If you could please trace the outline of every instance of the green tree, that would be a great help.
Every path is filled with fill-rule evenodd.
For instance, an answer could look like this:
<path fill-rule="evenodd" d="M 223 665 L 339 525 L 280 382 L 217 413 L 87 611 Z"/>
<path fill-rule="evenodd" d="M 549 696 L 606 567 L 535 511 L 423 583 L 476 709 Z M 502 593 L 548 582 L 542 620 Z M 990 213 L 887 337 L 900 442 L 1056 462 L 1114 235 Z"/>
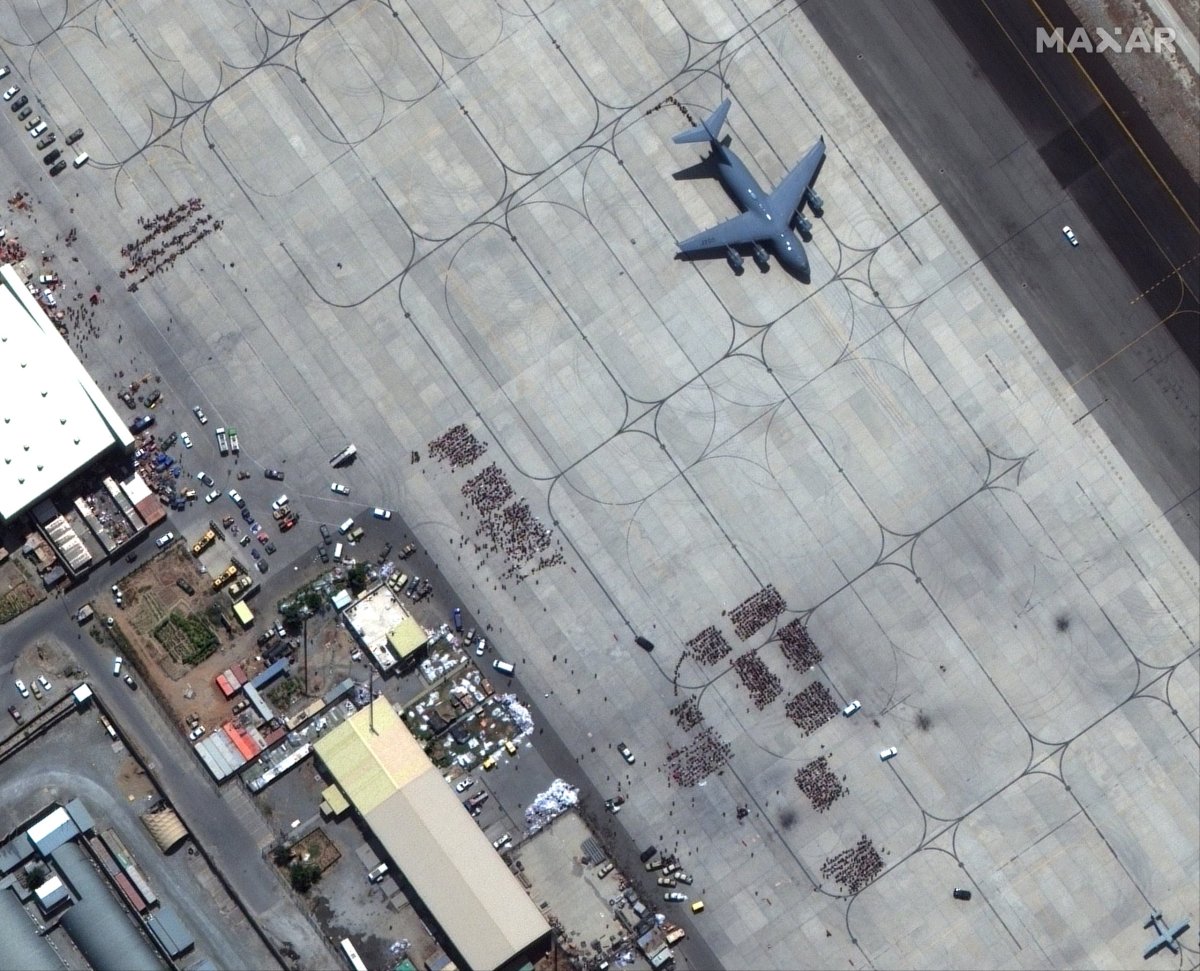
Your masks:
<path fill-rule="evenodd" d="M 350 570 L 347 577 L 350 586 L 355 593 L 359 592 L 365 587 L 368 577 L 368 572 L 366 564 L 359 563 L 354 565 Z"/>
<path fill-rule="evenodd" d="M 280 844 L 275 849 L 273 853 L 273 861 L 276 865 L 281 867 L 287 865 L 291 858 L 291 852 L 287 846 Z"/>
<path fill-rule="evenodd" d="M 294 890 L 301 894 L 306 894 L 321 878 L 322 872 L 320 867 L 313 863 L 296 862 L 290 866 L 290 881 Z"/>

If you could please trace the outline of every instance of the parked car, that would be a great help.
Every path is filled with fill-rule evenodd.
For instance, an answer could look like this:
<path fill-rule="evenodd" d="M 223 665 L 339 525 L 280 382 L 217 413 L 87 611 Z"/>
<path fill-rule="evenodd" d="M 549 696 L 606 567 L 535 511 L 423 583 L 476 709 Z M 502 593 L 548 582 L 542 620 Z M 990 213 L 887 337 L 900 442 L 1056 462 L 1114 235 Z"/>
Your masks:
<path fill-rule="evenodd" d="M 663 894 L 664 901 L 671 902 L 685 902 L 689 899 L 686 894 L 676 891 L 668 892 Z"/>
<path fill-rule="evenodd" d="M 53 144 L 56 140 L 56 136 L 54 132 L 50 132 L 36 142 L 36 147 L 38 150 L 42 150 Z"/>
<path fill-rule="evenodd" d="M 276 469 L 268 469 L 264 470 L 264 477 L 277 481 L 284 481 L 285 477 L 285 473 L 283 471 Z"/>
<path fill-rule="evenodd" d="M 348 496 L 350 492 L 349 488 L 343 484 L 334 481 L 330 486 L 331 491 L 342 496 Z"/>
<path fill-rule="evenodd" d="M 879 756 L 881 761 L 887 761 L 896 756 L 898 752 L 897 748 L 893 746 L 880 751 Z"/>
<path fill-rule="evenodd" d="M 82 138 L 84 133 L 81 128 L 78 128 L 66 137 L 66 143 L 70 146 Z"/>
<path fill-rule="evenodd" d="M 282 494 L 272 502 L 272 509 L 276 511 L 280 510 L 287 506 L 290 498 L 285 494 Z"/>
<path fill-rule="evenodd" d="M 158 548 L 164 548 L 172 542 L 175 537 L 173 532 L 168 532 L 156 539 L 155 543 Z"/>
<path fill-rule="evenodd" d="M 392 511 L 384 508 L 377 507 L 373 509 L 374 517 L 381 520 L 390 520 L 392 517 Z"/>
<path fill-rule="evenodd" d="M 113 671 L 113 676 L 119 676 L 123 660 L 122 656 L 118 656 L 114 658 Z"/>
<path fill-rule="evenodd" d="M 19 86 L 12 86 L 4 92 L 3 97 L 4 101 L 11 101 L 12 99 L 20 90 Z"/>
<path fill-rule="evenodd" d="M 626 762 L 631 765 L 635 764 L 636 760 L 633 754 L 629 748 L 625 743 L 621 742 L 617 746 L 618 751 Z"/>
<path fill-rule="evenodd" d="M 512 842 L 510 833 L 506 833 L 492 842 L 494 849 L 499 850 Z"/>
<path fill-rule="evenodd" d="M 28 105 L 28 97 L 23 95 L 13 102 L 10 110 L 15 113 Z"/>
<path fill-rule="evenodd" d="M 273 555 L 277 550 L 277 549 L 274 543 L 269 540 L 265 545 L 265 549 L 268 554 Z"/>
<path fill-rule="evenodd" d="M 52 683 L 43 675 L 39 675 L 38 680 L 43 690 L 48 693 L 52 691 Z"/>
<path fill-rule="evenodd" d="M 952 893 L 953 899 L 964 901 L 968 901 L 972 899 L 972 893 L 970 890 L 962 888 L 954 888 Z"/>
<path fill-rule="evenodd" d="M 123 679 L 126 684 L 128 685 L 131 690 L 137 690 L 138 686 L 134 679 L 128 674 L 126 674 Z"/>
<path fill-rule="evenodd" d="M 245 501 L 237 491 L 231 488 L 228 493 L 229 498 L 238 506 L 241 508 L 245 508 Z"/>
<path fill-rule="evenodd" d="M 193 406 L 192 410 L 195 416 L 201 425 L 206 424 L 208 420 L 202 409 L 198 406 Z M 71 137 L 68 135 L 68 144 L 71 144 Z"/>
<path fill-rule="evenodd" d="M 6 65 L 0 67 L 0 78 L 7 76 L 10 72 L 10 67 Z"/>
<path fill-rule="evenodd" d="M 847 717 L 851 716 L 861 709 L 861 703 L 857 700 L 852 700 L 847 706 L 842 709 L 843 716 Z"/>
<path fill-rule="evenodd" d="M 189 434 L 185 431 L 181 431 L 178 436 L 186 449 L 190 449 L 194 446 Z"/>
<path fill-rule="evenodd" d="M 474 785 L 476 780 L 469 776 L 467 776 L 458 782 L 455 786 L 455 791 L 460 793 L 465 791 Z"/>
<path fill-rule="evenodd" d="M 129 425 L 130 433 L 137 434 L 154 425 L 156 421 L 154 416 L 147 414 L 135 418 Z"/>
<path fill-rule="evenodd" d="M 210 504 L 222 495 L 222 491 L 215 488 L 205 496 L 205 501 Z"/>
<path fill-rule="evenodd" d="M 43 161 L 45 165 L 51 165 L 59 159 L 62 153 L 60 149 L 55 149 L 44 156 Z"/>
<path fill-rule="evenodd" d="M 250 552 L 253 559 L 257 560 L 261 558 L 261 554 L 257 548 L 251 548 Z"/>
<path fill-rule="evenodd" d="M 193 729 L 189 734 L 189 739 L 195 741 L 205 734 L 206 728 L 201 725 Z"/>
<path fill-rule="evenodd" d="M 19 694 L 24 698 L 29 698 L 29 691 L 24 682 L 20 679 L 15 679 L 14 684 Z"/>
<path fill-rule="evenodd" d="M 31 115 L 33 110 L 32 106 L 26 106 L 18 111 L 17 117 L 19 121 L 25 121 Z"/>
<path fill-rule="evenodd" d="M 21 713 L 15 705 L 8 707 L 9 713 L 14 720 L 19 723 L 22 721 L 22 717 Z"/>
<path fill-rule="evenodd" d="M 53 177 L 55 177 L 65 170 L 67 162 L 60 160 L 51 167 L 49 174 Z"/>
<path fill-rule="evenodd" d="M 260 560 L 255 563 L 260 573 L 265 574 L 269 568 L 267 560 Z"/>
<path fill-rule="evenodd" d="M 206 472 L 196 472 L 196 478 L 208 487 L 214 487 L 214 480 Z"/>
<path fill-rule="evenodd" d="M 319 557 L 322 563 L 328 563 L 330 559 L 328 549 L 325 545 L 319 544 L 316 549 Z"/>
<path fill-rule="evenodd" d="M 319 528 L 322 539 L 326 545 L 330 544 L 332 541 L 330 530 L 326 524 L 321 524 Z"/>
<path fill-rule="evenodd" d="M 1067 240 L 1073 247 L 1077 247 L 1080 242 L 1069 225 L 1062 227 L 1062 233 Z"/>

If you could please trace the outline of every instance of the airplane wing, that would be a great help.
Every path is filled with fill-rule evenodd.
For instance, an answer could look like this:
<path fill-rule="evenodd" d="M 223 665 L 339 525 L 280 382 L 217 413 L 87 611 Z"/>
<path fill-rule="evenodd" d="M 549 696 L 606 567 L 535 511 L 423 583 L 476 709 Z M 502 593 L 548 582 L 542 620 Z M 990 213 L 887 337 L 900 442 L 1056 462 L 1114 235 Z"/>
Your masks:
<path fill-rule="evenodd" d="M 774 235 L 773 226 L 758 212 L 743 212 L 738 215 L 678 243 L 679 252 L 686 253 L 735 246 L 756 242 Z"/>
<path fill-rule="evenodd" d="M 766 203 L 773 215 L 785 225 L 789 224 L 793 215 L 799 207 L 805 192 L 812 184 L 824 160 L 825 153 L 823 136 L 784 178 L 772 192 Z"/>

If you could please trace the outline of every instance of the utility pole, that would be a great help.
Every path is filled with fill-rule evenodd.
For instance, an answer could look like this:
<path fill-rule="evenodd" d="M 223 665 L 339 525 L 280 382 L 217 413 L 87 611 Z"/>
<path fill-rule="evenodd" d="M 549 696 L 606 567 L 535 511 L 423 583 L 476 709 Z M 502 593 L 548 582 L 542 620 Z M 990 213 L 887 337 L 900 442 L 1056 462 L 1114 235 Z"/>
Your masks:
<path fill-rule="evenodd" d="M 302 635 L 303 649 L 304 671 L 304 688 L 306 697 L 309 693 L 309 674 L 308 655 L 307 632 L 307 613 L 302 620 Z"/>

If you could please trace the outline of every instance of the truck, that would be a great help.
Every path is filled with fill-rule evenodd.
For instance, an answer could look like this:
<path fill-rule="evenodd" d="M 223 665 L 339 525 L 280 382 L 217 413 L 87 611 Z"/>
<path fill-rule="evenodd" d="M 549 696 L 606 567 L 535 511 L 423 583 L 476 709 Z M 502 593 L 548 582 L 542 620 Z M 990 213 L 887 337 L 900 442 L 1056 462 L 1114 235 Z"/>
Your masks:
<path fill-rule="evenodd" d="M 197 542 L 192 545 L 191 550 L 193 556 L 198 557 L 210 546 L 216 541 L 216 532 L 210 528 Z"/>
<path fill-rule="evenodd" d="M 215 429 L 215 434 L 220 454 L 223 456 L 229 455 L 229 441 L 226 433 L 226 429 L 222 426 Z"/>
<path fill-rule="evenodd" d="M 230 427 L 228 430 L 229 450 L 235 455 L 240 454 L 240 445 L 236 428 Z"/>
<path fill-rule="evenodd" d="M 214 590 L 218 590 L 238 575 L 237 567 L 231 564 L 220 574 L 213 579 L 212 586 Z"/>
<path fill-rule="evenodd" d="M 82 625 L 86 623 L 92 619 L 94 615 L 94 610 L 90 604 L 84 604 L 76 614 L 76 622 Z"/>
<path fill-rule="evenodd" d="M 345 448 L 333 456 L 330 461 L 331 466 L 338 467 L 347 461 L 355 455 L 357 450 L 355 445 L 352 443 Z"/>

